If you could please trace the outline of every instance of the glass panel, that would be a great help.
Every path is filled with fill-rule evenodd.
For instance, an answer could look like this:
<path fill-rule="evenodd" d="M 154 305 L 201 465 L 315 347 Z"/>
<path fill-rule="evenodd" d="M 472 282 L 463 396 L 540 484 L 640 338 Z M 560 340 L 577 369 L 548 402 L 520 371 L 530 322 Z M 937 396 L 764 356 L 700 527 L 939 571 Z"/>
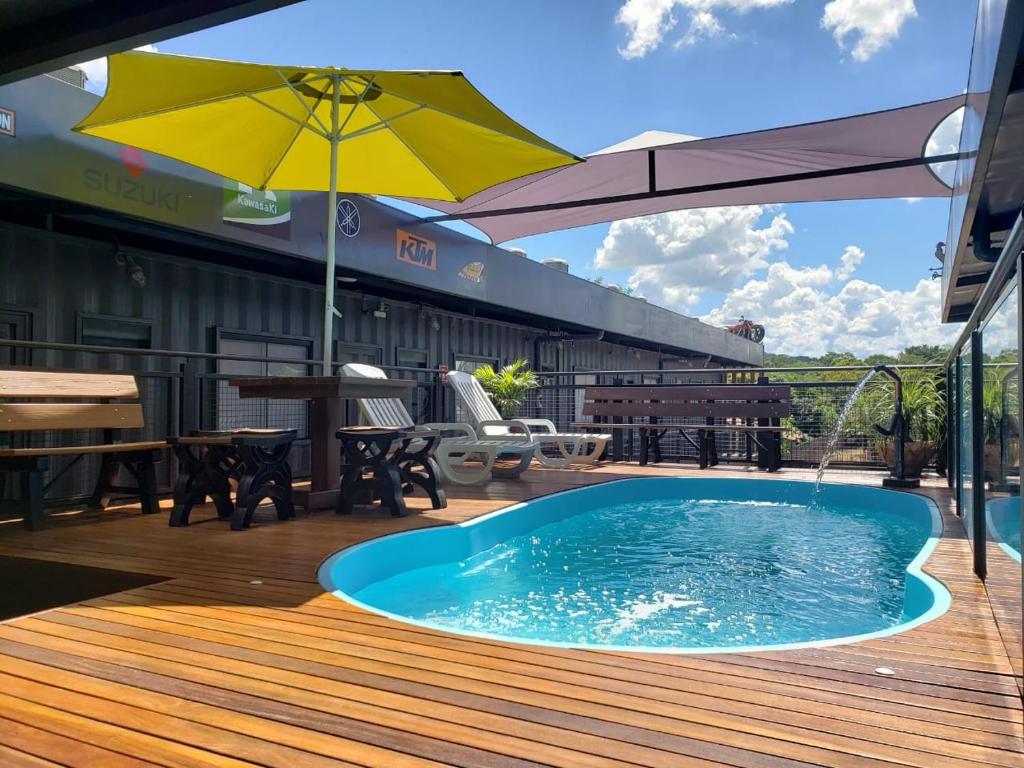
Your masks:
<path fill-rule="evenodd" d="M 237 389 L 229 385 L 227 377 L 254 377 L 266 375 L 266 364 L 258 361 L 238 360 L 218 360 L 217 372 L 225 377 L 217 379 L 215 397 L 216 429 L 225 430 L 260 427 L 265 425 L 267 410 L 266 401 L 255 399 L 243 399 L 239 397 Z M 265 356 L 265 343 L 259 341 L 240 339 L 220 338 L 219 353 L 226 355 L 251 356 Z"/>
<path fill-rule="evenodd" d="M 1022 620 L 1021 567 L 1020 426 L 1020 386 L 1019 311 L 1015 284 L 1011 285 L 1001 301 L 983 324 L 984 377 L 983 416 L 984 464 L 987 565 L 986 592 L 993 607 L 1000 633 L 1019 682 L 1022 673 L 1021 628 Z"/>
<path fill-rule="evenodd" d="M 148 322 L 122 318 L 81 315 L 80 320 L 80 343 L 88 345 L 146 349 L 151 348 L 152 327 Z"/>
<path fill-rule="evenodd" d="M 421 350 L 398 348 L 396 351 L 396 366 L 402 367 L 419 368 L 427 368 L 428 356 L 426 350 Z"/>
<path fill-rule="evenodd" d="M 959 465 L 959 509 L 968 538 L 973 535 L 973 469 L 972 465 L 973 447 L 971 392 L 971 351 L 970 344 L 966 344 L 959 357 L 958 364 L 959 407 L 959 435 L 958 454 L 960 458 Z"/>
<path fill-rule="evenodd" d="M 280 343 L 268 342 L 266 346 L 266 357 L 302 360 L 307 359 L 308 348 L 306 344 L 292 343 Z M 304 376 L 309 374 L 308 366 L 304 364 L 272 362 L 267 364 L 267 374 L 271 376 Z"/>
<path fill-rule="evenodd" d="M 456 356 L 455 361 L 455 370 L 461 372 L 472 373 L 488 364 L 497 369 L 498 365 L 496 359 L 491 359 L 479 357 L 468 357 Z"/>

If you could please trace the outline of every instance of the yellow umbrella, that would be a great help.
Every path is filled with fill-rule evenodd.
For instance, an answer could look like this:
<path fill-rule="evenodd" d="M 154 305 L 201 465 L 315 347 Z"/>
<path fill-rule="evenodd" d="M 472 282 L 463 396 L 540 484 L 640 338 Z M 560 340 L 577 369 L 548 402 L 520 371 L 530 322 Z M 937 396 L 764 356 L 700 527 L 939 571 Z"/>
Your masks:
<path fill-rule="evenodd" d="M 339 184 L 346 192 L 457 201 L 509 179 L 578 162 L 579 158 L 540 138 L 501 112 L 458 71 L 366 71 L 331 68 L 275 66 L 133 51 L 109 56 L 108 90 L 99 105 L 72 130 L 172 157 L 259 189 L 328 191 L 327 275 L 324 320 L 324 372 L 330 372 L 334 314 L 335 233 Z"/>

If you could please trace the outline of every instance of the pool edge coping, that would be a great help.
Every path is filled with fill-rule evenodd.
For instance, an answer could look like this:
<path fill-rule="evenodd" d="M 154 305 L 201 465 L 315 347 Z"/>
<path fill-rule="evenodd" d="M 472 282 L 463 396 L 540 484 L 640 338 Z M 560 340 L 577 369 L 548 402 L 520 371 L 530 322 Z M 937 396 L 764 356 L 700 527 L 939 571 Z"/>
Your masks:
<path fill-rule="evenodd" d="M 936 502 L 926 494 L 880 488 L 874 489 L 885 493 L 906 494 L 924 502 L 931 516 L 932 524 L 928 539 L 905 569 L 908 576 L 917 578 L 932 592 L 933 602 L 928 611 L 913 619 L 882 630 L 837 638 L 776 644 L 720 647 L 681 647 L 606 645 L 521 638 L 492 633 L 458 629 L 393 613 L 365 603 L 340 589 L 335 588 L 327 576 L 336 562 L 347 554 L 387 538 L 395 538 L 453 526 L 465 528 L 480 524 L 493 517 L 519 509 L 534 501 L 551 498 L 596 486 L 656 478 L 626 477 L 598 483 L 565 489 L 508 505 L 457 523 L 435 526 L 428 526 L 376 536 L 344 548 L 325 558 L 317 568 L 317 581 L 327 593 L 353 606 L 396 622 L 458 637 L 468 637 L 516 645 L 616 653 L 695 655 L 717 655 L 735 653 L 755 653 L 824 648 L 861 643 L 900 634 L 938 619 L 948 611 L 952 603 L 952 596 L 948 588 L 939 580 L 925 571 L 924 566 L 939 545 L 944 533 L 942 515 Z M 848 483 L 825 483 L 832 486 L 871 487 Z M 759 478 L 728 478 L 740 482 L 758 482 Z M 803 480 L 786 480 L 793 483 L 811 484 Z M 675 480 L 702 479 L 680 477 Z"/>

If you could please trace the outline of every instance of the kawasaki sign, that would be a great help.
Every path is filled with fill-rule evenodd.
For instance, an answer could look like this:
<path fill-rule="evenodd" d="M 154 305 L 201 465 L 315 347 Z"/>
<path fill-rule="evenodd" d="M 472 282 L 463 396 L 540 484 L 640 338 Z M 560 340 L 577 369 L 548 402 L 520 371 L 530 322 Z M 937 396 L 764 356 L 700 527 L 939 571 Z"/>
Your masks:
<path fill-rule="evenodd" d="M 258 228 L 265 233 L 286 239 L 290 237 L 291 207 L 291 193 L 286 191 L 260 191 L 241 183 L 225 179 L 223 186 L 223 205 L 222 218 L 225 223 L 237 226 Z"/>

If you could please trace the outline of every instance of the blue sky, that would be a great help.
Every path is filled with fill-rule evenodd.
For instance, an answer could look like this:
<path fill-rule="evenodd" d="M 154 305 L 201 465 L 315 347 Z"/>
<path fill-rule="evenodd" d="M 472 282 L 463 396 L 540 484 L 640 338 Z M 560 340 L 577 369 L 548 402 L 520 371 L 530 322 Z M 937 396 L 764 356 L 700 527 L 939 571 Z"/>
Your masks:
<path fill-rule="evenodd" d="M 458 68 L 506 112 L 546 138 L 581 155 L 650 129 L 713 136 L 881 109 L 954 95 L 965 88 L 976 4 L 967 0 L 710 0 L 522 0 L 512 3 L 453 0 L 376 0 L 372 3 L 308 0 L 303 3 L 156 45 L 160 51 L 265 62 L 374 68 Z M 783 216 L 767 236 L 773 243 L 730 278 L 701 282 L 703 254 L 694 252 L 693 278 L 653 270 L 643 279 L 611 252 L 626 245 L 621 237 L 599 267 L 594 260 L 610 228 L 608 224 L 509 242 L 527 250 L 531 258 L 564 258 L 577 274 L 633 285 L 650 299 L 713 322 L 726 322 L 731 314 L 747 310 L 768 326 L 767 349 L 813 353 L 846 347 L 858 351 L 920 342 L 926 331 L 947 338 L 953 330 L 936 328 L 937 314 L 919 314 L 913 322 L 928 328 L 894 327 L 880 315 L 882 306 L 905 301 L 924 311 L 935 289 L 918 285 L 933 264 L 934 243 L 946 237 L 947 200 L 895 201 L 789 205 L 728 221 L 717 244 L 682 243 L 696 251 L 717 247 L 737 251 Z M 833 326 L 808 339 L 799 331 L 817 312 L 831 313 Z M 808 307 L 787 316 L 779 297 L 809 288 Z M 692 237 L 690 223 L 715 228 L 698 215 L 661 232 L 669 237 Z M 839 268 L 849 245 L 864 253 L 852 271 Z M 859 299 L 835 301 L 850 281 L 861 281 Z M 880 316 L 854 327 L 838 315 Z M 660 289 L 681 279 L 694 281 L 668 293 Z M 820 268 L 833 270 L 827 280 Z"/>

